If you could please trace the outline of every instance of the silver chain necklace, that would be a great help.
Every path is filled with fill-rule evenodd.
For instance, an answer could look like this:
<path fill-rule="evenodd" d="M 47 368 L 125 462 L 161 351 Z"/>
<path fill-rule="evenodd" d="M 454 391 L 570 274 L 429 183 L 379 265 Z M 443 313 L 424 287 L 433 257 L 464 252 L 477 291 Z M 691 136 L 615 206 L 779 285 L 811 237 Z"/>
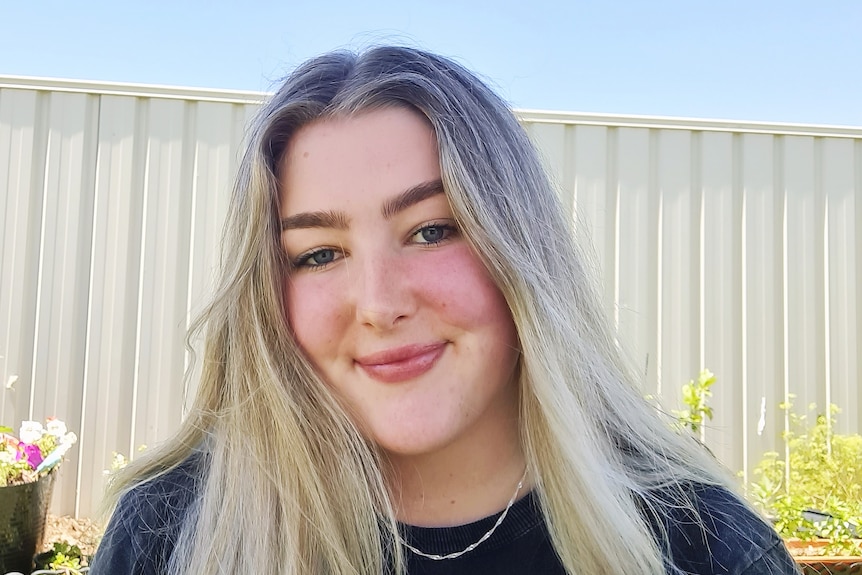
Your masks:
<path fill-rule="evenodd" d="M 461 551 L 455 552 L 446 555 L 428 554 L 414 547 L 402 540 L 401 543 L 408 549 L 415 554 L 426 558 L 439 561 L 457 558 L 473 550 L 492 536 L 496 529 L 502 524 L 515 501 L 522 487 L 527 475 L 527 469 L 525 468 L 524 472 L 519 482 L 513 495 L 493 526 L 477 541 L 471 544 Z"/>

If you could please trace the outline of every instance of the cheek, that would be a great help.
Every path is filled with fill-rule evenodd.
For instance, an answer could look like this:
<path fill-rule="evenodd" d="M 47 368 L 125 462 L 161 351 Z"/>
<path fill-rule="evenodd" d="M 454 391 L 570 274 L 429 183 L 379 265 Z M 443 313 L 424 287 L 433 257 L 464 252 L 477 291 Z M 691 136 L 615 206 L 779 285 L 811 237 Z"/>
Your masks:
<path fill-rule="evenodd" d="M 433 265 L 419 265 L 409 271 L 410 277 L 415 279 L 414 285 L 434 309 L 450 321 L 467 329 L 475 327 L 485 327 L 504 330 L 499 336 L 507 336 L 515 330 L 507 302 L 481 262 L 466 244 L 459 244 L 448 250 L 441 250 Z"/>
<path fill-rule="evenodd" d="M 338 294 L 336 287 L 324 282 L 303 281 L 309 278 L 296 282 L 287 277 L 284 285 L 283 294 L 288 324 L 299 346 L 313 358 L 333 342 L 338 337 L 337 328 L 343 321 L 343 311 L 334 303 L 343 300 L 343 294 Z"/>

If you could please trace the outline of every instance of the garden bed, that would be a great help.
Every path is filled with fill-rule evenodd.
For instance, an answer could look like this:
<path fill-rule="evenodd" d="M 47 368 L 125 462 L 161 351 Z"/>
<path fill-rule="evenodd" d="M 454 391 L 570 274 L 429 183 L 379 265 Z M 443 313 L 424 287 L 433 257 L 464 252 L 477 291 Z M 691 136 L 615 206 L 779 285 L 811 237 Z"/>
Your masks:
<path fill-rule="evenodd" d="M 78 546 L 85 556 L 93 556 L 103 532 L 103 526 L 94 520 L 83 518 L 78 519 L 68 516 L 57 516 L 49 515 L 47 520 L 43 548 L 42 550 L 50 549 L 55 542 L 64 542 Z"/>
<path fill-rule="evenodd" d="M 852 575 L 862 575 L 862 556 L 827 556 L 825 552 L 829 542 L 825 540 L 802 541 L 797 539 L 787 539 L 786 543 L 791 554 L 800 566 L 804 575 Z M 857 540 L 857 544 L 862 543 L 862 541 Z"/>

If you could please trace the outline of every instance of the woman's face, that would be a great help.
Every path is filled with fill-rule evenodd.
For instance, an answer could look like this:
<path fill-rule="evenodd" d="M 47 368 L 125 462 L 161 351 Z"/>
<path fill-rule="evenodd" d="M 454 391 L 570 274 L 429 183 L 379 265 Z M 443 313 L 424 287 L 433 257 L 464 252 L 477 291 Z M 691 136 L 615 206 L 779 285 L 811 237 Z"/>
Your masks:
<path fill-rule="evenodd" d="M 322 120 L 301 128 L 293 137 L 280 163 L 280 216 L 282 220 L 282 243 L 292 265 L 283 286 L 289 323 L 300 347 L 337 394 L 350 405 L 366 435 L 393 456 L 413 456 L 438 452 L 458 444 L 482 443 L 483 449 L 494 449 L 488 442 L 508 440 L 517 420 L 517 391 L 514 379 L 518 354 L 516 330 L 504 298 L 458 229 L 443 189 L 435 136 L 426 119 L 404 108 L 388 108 L 346 118 Z"/>

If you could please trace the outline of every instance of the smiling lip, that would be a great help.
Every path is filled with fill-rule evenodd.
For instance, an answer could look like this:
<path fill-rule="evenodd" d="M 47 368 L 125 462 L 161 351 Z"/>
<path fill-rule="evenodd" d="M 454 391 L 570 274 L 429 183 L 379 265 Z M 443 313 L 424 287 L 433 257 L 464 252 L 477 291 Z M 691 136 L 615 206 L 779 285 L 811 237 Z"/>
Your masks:
<path fill-rule="evenodd" d="M 357 358 L 354 361 L 373 379 L 386 383 L 398 383 L 418 377 L 431 369 L 442 355 L 446 346 L 446 341 L 427 345 L 410 345 L 392 349 Z"/>

